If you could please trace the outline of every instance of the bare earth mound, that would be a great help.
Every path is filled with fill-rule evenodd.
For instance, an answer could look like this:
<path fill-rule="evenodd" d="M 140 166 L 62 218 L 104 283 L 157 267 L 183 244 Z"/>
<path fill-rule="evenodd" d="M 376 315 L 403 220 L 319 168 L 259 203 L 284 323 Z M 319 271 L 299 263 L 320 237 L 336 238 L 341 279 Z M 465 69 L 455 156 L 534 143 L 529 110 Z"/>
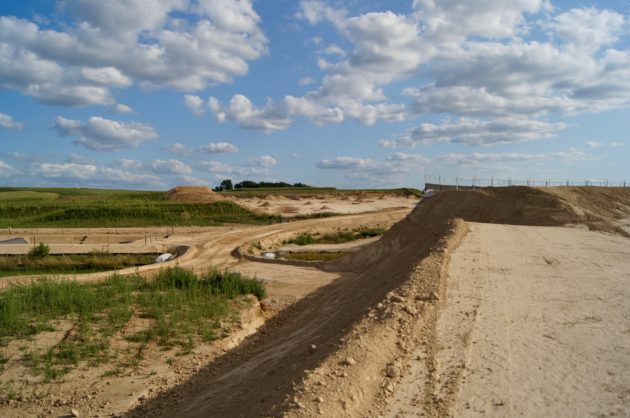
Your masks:
<path fill-rule="evenodd" d="M 422 372 L 414 385 L 432 390 L 430 373 L 436 373 L 437 334 L 436 323 L 447 298 L 446 287 L 447 266 L 451 255 L 468 230 L 468 225 L 462 221 L 533 226 L 584 225 L 590 229 L 625 234 L 618 226 L 626 217 L 610 218 L 610 213 L 625 212 L 626 198 L 610 188 L 610 194 L 586 199 L 583 195 L 594 195 L 590 190 L 567 188 L 562 193 L 525 187 L 511 187 L 465 191 L 446 191 L 432 198 L 422 200 L 408 216 L 390 229 L 380 240 L 328 266 L 330 270 L 351 272 L 315 291 L 279 313 L 242 344 L 201 369 L 191 378 L 145 402 L 130 413 L 136 416 L 353 416 L 374 416 L 387 413 L 404 377 L 410 375 L 413 367 Z M 426 396 L 410 399 L 411 404 L 433 415 L 440 415 L 444 410 L 439 399 Z M 182 194 L 198 200 L 197 194 L 214 195 L 208 188 L 178 187 L 168 193 L 182 199 Z"/>
<path fill-rule="evenodd" d="M 599 229 L 607 231 L 620 233 L 623 235 L 630 236 L 630 188 L 575 187 L 568 188 L 562 187 L 545 188 L 544 190 L 566 202 L 592 229 Z"/>
<path fill-rule="evenodd" d="M 595 221 L 566 199 L 542 190 L 524 187 L 512 187 L 466 191 L 448 191 L 423 201 L 404 219 L 393 227 L 377 242 L 329 266 L 330 269 L 356 272 L 321 288 L 282 312 L 268 323 L 263 330 L 180 386 L 147 403 L 134 412 L 140 415 L 187 416 L 374 416 L 386 412 L 402 376 L 409 371 L 412 361 L 420 361 L 422 370 L 435 370 L 435 324 L 446 293 L 446 270 L 450 255 L 467 230 L 466 223 L 454 219 L 489 223 L 552 226 L 584 224 L 590 228 L 621 232 L 610 222 Z M 440 401 L 428 397 L 412 399 L 412 406 Z M 600 204 L 607 208 L 618 197 L 613 193 Z M 439 414 L 440 406 L 422 405 L 426 412 Z M 419 386 L 430 385 L 430 381 L 413 383 Z M 569 196 L 582 191 L 567 190 Z M 593 211 L 601 206 L 595 199 Z"/>
<path fill-rule="evenodd" d="M 177 186 L 168 191 L 166 194 L 167 199 L 180 202 L 191 203 L 213 203 L 219 200 L 226 200 L 210 189 L 206 186 Z"/>

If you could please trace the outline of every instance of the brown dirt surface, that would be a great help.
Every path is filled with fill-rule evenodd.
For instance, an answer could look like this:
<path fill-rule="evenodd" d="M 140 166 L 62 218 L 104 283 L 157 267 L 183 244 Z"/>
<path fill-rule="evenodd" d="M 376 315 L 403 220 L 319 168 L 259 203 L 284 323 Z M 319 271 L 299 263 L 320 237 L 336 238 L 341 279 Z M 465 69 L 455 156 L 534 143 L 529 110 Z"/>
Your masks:
<path fill-rule="evenodd" d="M 630 188 L 577 187 L 565 188 L 567 187 L 554 187 L 542 189 L 559 198 L 565 202 L 594 229 L 605 230 L 611 232 L 618 232 L 630 236 Z"/>
<path fill-rule="evenodd" d="M 453 222 L 453 218 L 492 223 L 553 226 L 586 223 L 589 227 L 607 229 L 608 225 L 594 224 L 557 196 L 537 189 L 516 187 L 512 188 L 446 192 L 421 202 L 410 215 L 394 226 L 379 241 L 329 267 L 355 272 L 320 288 L 281 313 L 266 325 L 265 329 L 240 347 L 198 374 L 187 384 L 174 388 L 168 396 L 157 398 L 134 412 L 141 415 L 158 413 L 162 415 L 197 416 L 215 415 L 220 416 L 370 416 L 385 412 L 402 374 L 409 370 L 410 354 L 420 347 L 431 347 L 435 342 L 424 339 L 435 326 L 441 302 L 445 297 L 445 274 L 449 255 L 464 234 L 466 224 Z M 181 399 L 175 403 L 167 399 Z"/>
<path fill-rule="evenodd" d="M 406 217 L 390 228 L 381 239 L 325 267 L 326 272 L 308 268 L 238 261 L 231 256 L 234 248 L 256 241 L 276 241 L 280 237 L 324 226 L 344 227 L 381 216 L 391 220 L 408 212 L 395 210 L 266 226 L 238 227 L 184 238 L 170 237 L 191 245 L 196 251 L 179 265 L 197 268 L 211 264 L 251 273 L 273 285 L 280 298 L 297 297 L 297 301 L 277 313 L 238 346 L 211 359 L 186 377 L 133 405 L 130 416 L 227 417 L 254 416 L 411 416 L 420 410 L 429 416 L 445 416 L 454 411 L 467 416 L 466 404 L 457 397 L 459 383 L 441 390 L 440 383 L 458 376 L 462 352 L 443 354 L 441 344 L 451 342 L 450 326 L 438 321 L 448 312 L 450 295 L 457 295 L 447 278 L 451 256 L 458 256 L 458 244 L 467 238 L 468 222 L 517 225 L 495 245 L 489 233 L 485 246 L 498 245 L 514 255 L 504 261 L 517 263 L 522 273 L 520 280 L 528 280 L 531 256 L 553 268 L 557 257 L 546 258 L 554 244 L 561 253 L 563 242 L 572 239 L 571 233 L 595 234 L 604 243 L 612 231 L 620 235 L 613 238 L 626 244 L 625 232 L 617 225 L 629 218 L 608 216 L 616 210 L 625 213 L 625 194 L 568 188 L 560 191 L 520 187 L 449 191 L 422 200 Z M 556 293 L 563 291 L 551 285 L 544 294 L 534 292 L 525 300 L 544 311 L 544 301 L 553 298 L 583 307 L 593 302 L 588 295 L 574 301 L 574 295 Z M 578 245 L 591 268 L 589 275 L 615 274 L 615 283 L 628 279 L 617 270 L 594 266 L 588 248 L 589 236 Z M 493 267 L 490 262 L 500 249 L 488 249 L 479 268 L 501 284 L 501 271 L 514 266 Z M 492 348 L 503 344 L 506 329 L 482 341 L 487 349 L 479 359 L 493 359 Z M 485 411 L 491 415 L 510 415 L 509 410 L 500 408 L 513 398 L 496 397 Z M 519 288 L 512 291 L 495 293 L 501 308 L 508 308 Z M 540 239 L 528 241 L 528 226 L 560 227 L 570 225 L 579 228 L 540 228 Z M 628 298 L 622 295 L 616 305 L 627 318 Z M 596 350 L 589 360 L 599 367 L 598 355 L 605 352 Z M 562 395 L 580 393 L 572 387 L 563 387 Z M 552 230 L 571 231 L 566 234 L 546 236 Z M 494 307 L 488 311 L 492 318 L 503 311 Z M 291 293 L 292 282 L 298 282 L 299 293 Z M 464 263 L 466 267 L 477 266 L 475 258 Z M 590 280 L 588 286 L 609 284 Z M 528 351 L 525 338 L 519 350 Z M 558 263 L 562 268 L 577 260 Z M 618 384 L 621 396 L 628 392 Z M 481 396 L 493 395 L 480 389 Z"/>
<path fill-rule="evenodd" d="M 346 194 L 307 195 L 303 196 L 295 195 L 268 195 L 264 198 L 241 196 L 237 194 L 226 196 L 232 201 L 242 206 L 259 213 L 270 214 L 280 213 L 285 217 L 314 214 L 325 212 L 332 212 L 340 214 L 353 214 L 369 212 L 376 212 L 389 209 L 398 208 L 412 209 L 418 202 L 418 197 L 392 193 L 370 193 L 376 195 L 371 199 L 362 199 L 353 193 Z"/>
<path fill-rule="evenodd" d="M 191 203 L 213 203 L 219 200 L 227 200 L 210 189 L 206 186 L 176 186 L 167 192 L 166 195 L 167 199 L 180 202 Z"/>
<path fill-rule="evenodd" d="M 411 355 L 412 361 L 390 405 L 387 417 L 428 416 L 549 416 L 560 417 L 591 416 L 625 416 L 630 409 L 630 360 L 628 324 L 630 293 L 628 286 L 630 266 L 629 238 L 575 228 L 521 226 L 469 223 L 470 231 L 453 254 L 449 268 L 447 294 L 430 344 L 421 347 Z"/>

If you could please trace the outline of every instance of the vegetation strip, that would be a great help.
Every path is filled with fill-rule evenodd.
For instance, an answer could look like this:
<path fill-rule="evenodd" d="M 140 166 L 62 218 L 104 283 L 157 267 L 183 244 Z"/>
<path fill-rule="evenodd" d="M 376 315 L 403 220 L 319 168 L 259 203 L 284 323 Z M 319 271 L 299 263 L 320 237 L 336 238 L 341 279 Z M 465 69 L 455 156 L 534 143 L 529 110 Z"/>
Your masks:
<path fill-rule="evenodd" d="M 12 284 L 0 294 L 0 345 L 5 346 L 15 339 L 35 339 L 40 332 L 63 331 L 61 324 L 65 324 L 65 335 L 48 348 L 41 350 L 31 349 L 35 344 L 24 345 L 23 360 L 47 380 L 55 379 L 71 370 L 83 361 L 95 364 L 117 358 L 119 366 L 141 358 L 144 347 L 153 342 L 167 348 L 179 347 L 183 352 L 190 351 L 197 343 L 216 339 L 223 323 L 235 320 L 237 315 L 229 301 L 241 295 L 251 294 L 260 300 L 267 296 L 261 281 L 232 272 L 209 271 L 199 275 L 181 268 L 164 269 L 151 280 L 137 275 L 126 277 L 115 275 L 100 283 L 83 283 L 75 281 L 58 281 L 44 280 L 27 284 Z M 128 340 L 132 348 L 130 357 L 112 348 L 113 338 Z M 131 320 L 144 321 L 147 325 L 131 332 L 123 332 Z"/>
<path fill-rule="evenodd" d="M 85 189 L 42 188 L 0 188 L 0 228 L 55 227 L 122 227 L 163 226 L 211 226 L 227 223 L 268 224 L 282 221 L 280 216 L 257 214 L 230 201 L 219 201 L 212 203 L 188 203 L 169 200 L 164 192 Z"/>
<path fill-rule="evenodd" d="M 156 256 L 155 254 L 113 254 L 105 252 L 95 251 L 87 254 L 49 255 L 42 257 L 36 257 L 28 255 L 0 255 L 0 277 L 24 275 L 46 275 L 87 273 L 116 270 L 131 267 L 135 267 L 153 263 Z"/>
<path fill-rule="evenodd" d="M 283 241 L 283 244 L 308 245 L 313 244 L 338 244 L 381 235 L 385 232 L 385 228 L 361 228 L 354 230 L 346 230 L 333 233 L 319 234 L 321 233 L 303 233 L 294 238 Z"/>

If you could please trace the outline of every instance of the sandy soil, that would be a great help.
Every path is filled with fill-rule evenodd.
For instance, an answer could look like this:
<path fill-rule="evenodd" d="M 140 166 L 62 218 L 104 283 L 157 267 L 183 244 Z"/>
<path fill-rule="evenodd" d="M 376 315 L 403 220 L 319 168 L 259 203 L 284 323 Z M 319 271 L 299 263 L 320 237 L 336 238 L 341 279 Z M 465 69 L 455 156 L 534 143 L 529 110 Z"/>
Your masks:
<path fill-rule="evenodd" d="M 567 416 L 625 416 L 630 410 L 630 306 L 630 249 L 628 238 L 571 228 L 530 227 L 472 223 L 469 233 L 452 256 L 449 272 L 447 297 L 439 318 L 432 359 L 434 367 L 427 382 L 427 367 L 417 367 L 405 377 L 392 404 L 389 416 Z M 419 403 L 423 408 L 414 407 L 413 402 L 419 398 L 432 401 Z M 426 355 L 426 350 L 418 350 L 416 356 Z"/>
<path fill-rule="evenodd" d="M 251 273 L 269 283 L 272 298 L 249 318 L 228 345 L 211 347 L 212 353 L 198 353 L 141 381 L 137 373 L 126 380 L 97 380 L 92 400 L 81 382 L 52 392 L 59 394 L 75 391 L 65 403 L 55 406 L 52 398 L 20 400 L 9 410 L 47 416 L 47 408 L 58 414 L 74 406 L 98 416 L 126 410 L 130 416 L 286 416 L 290 417 L 345 416 L 459 416 L 478 415 L 577 416 L 626 414 L 630 407 L 628 337 L 630 295 L 627 288 L 630 257 L 627 234 L 620 225 L 629 224 L 628 190 L 563 189 L 558 192 L 520 187 L 447 192 L 421 202 L 406 216 L 408 208 L 266 226 L 239 227 L 171 234 L 159 243 L 190 245 L 191 249 L 177 263 L 196 270 L 213 265 Z M 247 262 L 234 258 L 233 249 L 255 241 L 266 249 L 299 232 L 355 227 L 367 224 L 394 222 L 402 218 L 382 238 L 321 269 Z M 130 396 L 113 406 L 125 394 L 106 390 L 107 381 L 117 388 L 148 387 L 141 397 Z M 272 317 L 259 310 L 268 305 L 284 308 Z M 100 279 L 104 274 L 80 277 L 85 280 Z M 158 267 L 146 266 L 146 274 Z M 159 357 L 146 366 L 159 364 Z"/>
<path fill-rule="evenodd" d="M 286 217 L 315 213 L 332 212 L 342 214 L 351 214 L 380 211 L 385 209 L 398 208 L 413 208 L 417 203 L 419 199 L 413 196 L 394 195 L 379 193 L 358 193 L 347 195 L 340 195 L 330 194 L 299 197 L 269 196 L 265 199 L 255 198 L 233 198 L 233 201 L 252 210 L 268 214 L 279 213 Z"/>
<path fill-rule="evenodd" d="M 229 337 L 209 345 L 202 345 L 186 356 L 179 356 L 174 352 L 162 352 L 157 346 L 146 349 L 145 358 L 137 367 L 129 369 L 124 375 L 101 377 L 115 366 L 106 363 L 98 367 L 80 367 L 61 380 L 51 384 L 38 383 L 38 378 L 33 378 L 19 359 L 23 342 L 17 341 L 8 347 L 0 349 L 0 354 L 10 359 L 4 366 L 0 376 L 0 391 L 12 390 L 21 395 L 0 406 L 0 416 L 22 417 L 29 416 L 63 416 L 69 414 L 71 409 L 76 409 L 89 416 L 110 416 L 119 414 L 167 391 L 174 386 L 185 382 L 201 369 L 217 360 L 264 324 L 266 318 L 274 314 L 274 310 L 283 309 L 321 287 L 328 285 L 337 279 L 349 280 L 354 274 L 341 272 L 328 272 L 311 268 L 258 263 L 236 259 L 232 254 L 234 249 L 248 242 L 266 240 L 270 242 L 305 231 L 329 232 L 342 228 L 355 228 L 365 226 L 387 226 L 398 221 L 408 213 L 408 209 L 394 209 L 375 213 L 350 215 L 337 218 L 316 219 L 264 226 L 240 226 L 205 228 L 176 228 L 167 232 L 153 228 L 99 229 L 98 236 L 115 241 L 133 235 L 153 234 L 152 246 L 157 245 L 167 248 L 174 245 L 187 245 L 191 248 L 184 256 L 172 262 L 122 270 L 121 273 L 151 274 L 157 269 L 170 265 L 177 265 L 198 271 L 213 267 L 233 269 L 261 279 L 266 283 L 269 296 L 264 305 L 242 306 L 240 321 L 233 326 L 228 325 Z M 35 232 L 49 243 L 59 239 L 63 241 L 72 235 L 80 236 L 85 230 L 74 234 L 66 228 L 63 236 L 58 229 L 18 231 L 24 233 Z M 54 333 L 44 333 L 28 344 L 41 344 L 45 348 L 53 346 L 65 333 L 61 331 Z M 83 281 L 100 280 L 111 274 L 105 272 L 68 277 Z M 2 278 L 0 288 L 12 283 L 34 280 L 37 276 Z M 142 238 L 135 242 L 119 245 L 139 251 L 147 248 Z M 72 246 L 78 251 L 92 246 L 66 243 L 62 247 Z M 15 252 L 15 248 L 0 245 L 0 250 Z M 22 245 L 17 252 L 31 245 Z"/>

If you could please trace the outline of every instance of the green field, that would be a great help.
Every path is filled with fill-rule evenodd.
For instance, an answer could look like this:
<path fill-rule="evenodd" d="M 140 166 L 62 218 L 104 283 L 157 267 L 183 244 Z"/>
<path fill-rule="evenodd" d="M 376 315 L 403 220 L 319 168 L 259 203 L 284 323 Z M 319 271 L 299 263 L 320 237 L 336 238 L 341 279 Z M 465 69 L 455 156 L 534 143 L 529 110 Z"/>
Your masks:
<path fill-rule="evenodd" d="M 15 227 L 120 227 L 143 226 L 210 226 L 229 223 L 265 224 L 281 221 L 280 215 L 264 215 L 256 214 L 232 202 L 221 201 L 210 204 L 176 202 L 168 200 L 165 192 L 69 188 L 0 188 L 0 228 Z"/>

